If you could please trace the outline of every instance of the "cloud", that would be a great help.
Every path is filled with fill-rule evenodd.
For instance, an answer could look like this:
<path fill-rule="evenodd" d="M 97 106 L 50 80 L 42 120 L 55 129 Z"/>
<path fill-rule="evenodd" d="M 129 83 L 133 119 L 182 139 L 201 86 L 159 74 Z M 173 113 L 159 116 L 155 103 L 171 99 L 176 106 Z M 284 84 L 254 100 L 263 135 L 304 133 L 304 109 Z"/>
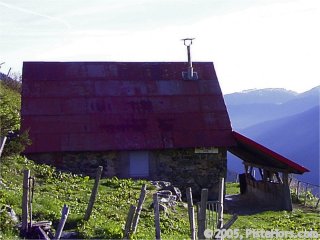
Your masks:
<path fill-rule="evenodd" d="M 28 14 L 40 17 L 53 21 L 58 22 L 66 27 L 70 29 L 71 27 L 67 22 L 62 19 L 55 17 L 50 16 L 45 14 L 40 13 L 24 8 L 23 8 L 9 4 L 4 2 L 0 2 L 0 6 L 1 5 L 7 8 L 11 9 Z"/>

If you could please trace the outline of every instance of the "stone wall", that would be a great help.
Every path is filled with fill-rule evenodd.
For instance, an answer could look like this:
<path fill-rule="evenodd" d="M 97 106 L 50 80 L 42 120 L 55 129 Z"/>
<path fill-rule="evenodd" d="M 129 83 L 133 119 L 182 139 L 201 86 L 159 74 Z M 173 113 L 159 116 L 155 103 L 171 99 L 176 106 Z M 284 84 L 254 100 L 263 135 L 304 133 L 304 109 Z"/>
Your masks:
<path fill-rule="evenodd" d="M 159 150 L 149 152 L 149 175 L 148 179 L 153 180 L 159 180 L 168 181 L 179 188 L 184 192 L 185 188 L 191 187 L 195 198 L 199 197 L 202 188 L 209 188 L 209 199 L 218 199 L 218 186 L 220 177 L 226 177 L 227 168 L 226 149 L 220 147 L 218 153 L 195 153 L 194 147 L 189 149 Z M 98 165 L 104 168 L 102 177 L 130 177 L 128 167 L 129 163 L 128 158 L 128 151 L 119 152 L 111 151 L 108 152 L 100 152 L 52 153 L 34 154 L 27 156 L 39 163 L 44 163 L 56 166 L 57 169 L 70 171 L 74 173 L 80 173 L 94 177 Z"/>
<path fill-rule="evenodd" d="M 218 199 L 218 193 L 219 177 L 226 177 L 227 167 L 226 149 L 219 148 L 219 153 L 210 154 L 206 153 L 194 153 L 194 149 L 174 150 L 155 151 L 156 165 L 157 170 L 154 177 L 158 179 L 164 179 L 171 182 L 183 190 L 187 187 L 192 187 L 192 192 L 196 198 L 200 196 L 201 190 L 203 188 L 209 188 L 209 199 Z"/>
<path fill-rule="evenodd" d="M 103 166 L 103 170 L 102 177 L 110 177 L 117 176 L 117 165 L 118 153 L 111 151 L 109 152 L 79 152 L 49 153 L 30 154 L 26 156 L 38 163 L 43 164 L 48 164 L 56 167 L 58 170 L 69 171 L 73 173 L 82 174 L 94 177 L 96 173 L 98 166 Z"/>

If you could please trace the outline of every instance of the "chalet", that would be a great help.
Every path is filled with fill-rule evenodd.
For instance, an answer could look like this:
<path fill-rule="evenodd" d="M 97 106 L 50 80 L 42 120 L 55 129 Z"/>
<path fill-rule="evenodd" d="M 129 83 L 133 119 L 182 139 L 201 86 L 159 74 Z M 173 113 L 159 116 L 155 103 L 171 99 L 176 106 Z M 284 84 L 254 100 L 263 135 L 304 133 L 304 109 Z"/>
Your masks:
<path fill-rule="evenodd" d="M 199 193 L 201 188 L 208 188 L 210 198 L 217 198 L 219 178 L 226 176 L 228 150 L 244 160 L 247 179 L 242 185 L 245 192 L 262 196 L 259 191 L 267 192 L 272 198 L 273 176 L 277 181 L 277 185 L 282 184 L 285 190 L 279 188 L 283 194 L 274 197 L 291 197 L 287 185 L 288 173 L 302 173 L 308 170 L 300 166 L 245 137 L 232 131 L 230 121 L 213 64 L 209 62 L 193 62 L 194 71 L 189 78 L 190 64 L 181 62 L 24 62 L 23 69 L 22 110 L 22 129 L 28 130 L 33 144 L 26 149 L 25 154 L 39 163 L 47 163 L 72 172 L 93 175 L 98 165 L 103 166 L 103 177 L 140 178 L 169 181 L 183 189 L 188 186 L 192 187 L 194 193 Z M 262 181 L 254 181 L 249 177 L 253 167 L 260 169 L 263 177 Z M 290 209 L 291 201 L 281 202 L 279 208 Z M 281 178 L 279 172 L 283 173 Z"/>

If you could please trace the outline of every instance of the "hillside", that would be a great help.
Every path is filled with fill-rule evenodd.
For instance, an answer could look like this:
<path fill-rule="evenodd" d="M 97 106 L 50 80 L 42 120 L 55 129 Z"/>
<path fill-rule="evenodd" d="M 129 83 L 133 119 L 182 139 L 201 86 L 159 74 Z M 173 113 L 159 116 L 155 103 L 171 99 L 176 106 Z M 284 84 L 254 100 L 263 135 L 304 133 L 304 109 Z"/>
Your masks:
<path fill-rule="evenodd" d="M 249 90 L 238 93 L 229 94 L 225 95 L 225 99 L 232 124 L 234 130 L 238 131 L 264 145 L 294 161 L 304 165 L 312 171 L 299 177 L 302 179 L 319 185 L 319 103 L 320 85 L 310 90 L 300 94 L 282 89 L 271 89 Z M 243 172 L 243 166 L 240 160 L 228 153 L 228 166 L 231 171 Z"/>
<path fill-rule="evenodd" d="M 152 195 L 155 191 L 155 187 L 149 182 L 140 180 L 109 178 L 101 180 L 95 204 L 89 221 L 84 221 L 83 218 L 90 196 L 91 189 L 94 181 L 85 176 L 59 172 L 47 165 L 38 165 L 23 157 L 13 156 L 4 158 L 1 167 L 1 177 L 6 186 L 0 184 L 0 207 L 7 205 L 11 206 L 17 214 L 17 218 L 21 219 L 22 179 L 22 169 L 31 169 L 31 176 L 35 176 L 36 182 L 33 203 L 33 221 L 39 221 L 48 220 L 53 222 L 53 229 L 57 229 L 58 222 L 60 218 L 63 204 L 67 204 L 71 209 L 64 230 L 68 232 L 74 232 L 73 239 L 122 239 L 124 227 L 130 204 L 136 204 L 142 184 L 147 184 L 147 198 L 142 210 L 137 232 L 131 239 L 154 239 L 154 220 L 153 209 L 150 205 L 152 201 Z M 291 231 L 316 231 L 320 233 L 319 222 L 319 215 L 317 210 L 306 212 L 296 207 L 293 212 L 280 211 L 276 212 L 269 211 L 251 215 L 241 215 L 231 229 L 239 229 L 241 234 L 245 235 L 245 229 L 275 229 Z M 166 212 L 160 212 L 161 233 L 163 239 L 189 239 L 189 232 L 188 211 L 184 202 L 177 202 L 172 208 L 168 208 Z M 3 210 L 0 214 L 0 239 L 17 239 L 19 234 L 14 223 Z M 239 192 L 239 184 L 227 184 L 226 194 L 234 194 Z M 225 214 L 224 221 L 230 220 L 231 214 Z M 249 237 L 245 239 L 255 239 Z"/>
<path fill-rule="evenodd" d="M 239 132 L 266 146 L 271 149 L 300 164 L 311 170 L 311 172 L 298 177 L 305 181 L 315 184 L 319 184 L 319 105 L 304 112 L 283 118 L 264 122 L 258 124 L 241 130 Z M 235 162 L 235 157 L 232 157 L 229 162 L 229 166 L 233 170 L 239 169 L 241 161 Z M 243 171 L 241 166 L 240 170 Z"/>
<path fill-rule="evenodd" d="M 239 93 L 227 94 L 225 96 L 225 100 L 232 124 L 233 128 L 236 130 L 240 130 L 265 121 L 281 118 L 303 112 L 319 104 L 319 96 L 320 86 L 318 86 L 306 92 L 298 94 L 294 92 L 281 89 L 265 89 L 248 91 L 244 91 Z"/>
<path fill-rule="evenodd" d="M 133 235 L 131 239 L 154 239 L 154 217 L 153 210 L 151 206 L 152 196 L 156 189 L 151 183 L 145 180 L 106 178 L 101 180 L 98 193 L 91 217 L 88 221 L 84 221 L 83 217 L 85 213 L 94 181 L 87 176 L 58 171 L 54 168 L 46 165 L 39 165 L 28 159 L 11 153 L 10 155 L 1 159 L 0 172 L 0 208 L 9 207 L 15 211 L 19 222 L 22 214 L 21 204 L 22 198 L 22 187 L 23 169 L 29 169 L 35 178 L 32 215 L 34 221 L 52 221 L 52 230 L 57 229 L 62 207 L 65 203 L 71 208 L 64 230 L 72 234 L 72 239 L 122 239 L 125 224 L 128 211 L 131 204 L 136 206 L 142 184 L 147 184 L 147 196 L 141 214 L 137 232 Z M 240 216 L 231 229 L 239 229 L 241 234 L 245 234 L 246 229 L 276 229 L 289 231 L 316 231 L 320 233 L 319 224 L 319 215 L 317 210 L 310 210 L 306 213 L 303 209 L 295 208 L 293 212 L 274 212 L 270 211 L 256 214 Z M 189 232 L 188 213 L 185 202 L 177 202 L 173 207 L 160 214 L 161 230 L 163 239 L 189 239 Z M 4 105 L 2 115 L 8 123 L 6 130 L 18 130 L 20 121 L 19 111 L 20 107 L 20 94 L 2 86 L 1 92 Z M 0 210 L 0 239 L 19 239 L 19 233 L 13 220 L 6 211 Z M 227 184 L 226 194 L 234 194 L 239 192 L 239 184 Z M 229 220 L 231 215 L 226 213 L 224 219 Z M 181 189 L 184 194 L 184 189 Z"/>

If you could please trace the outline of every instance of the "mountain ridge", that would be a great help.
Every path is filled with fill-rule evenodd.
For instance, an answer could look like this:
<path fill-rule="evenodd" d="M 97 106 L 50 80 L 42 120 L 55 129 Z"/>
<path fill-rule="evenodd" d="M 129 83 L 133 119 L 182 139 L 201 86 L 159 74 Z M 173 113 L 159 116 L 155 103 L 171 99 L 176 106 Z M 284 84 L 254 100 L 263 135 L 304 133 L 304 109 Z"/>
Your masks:
<path fill-rule="evenodd" d="M 320 85 L 303 93 L 298 94 L 291 100 L 275 107 L 275 103 L 258 103 L 227 106 L 229 113 L 233 128 L 237 131 L 280 154 L 310 169 L 312 173 L 307 173 L 299 177 L 299 179 L 319 185 L 319 164 L 320 160 L 319 153 L 319 97 Z M 229 159 L 228 166 L 231 171 L 243 172 L 243 167 L 240 161 L 229 153 Z M 235 117 L 238 123 L 234 124 Z M 239 125 L 245 126 L 240 129 Z M 254 121 L 251 120 L 254 116 Z"/>
<path fill-rule="evenodd" d="M 237 130 L 246 128 L 253 125 L 257 124 L 257 123 L 293 115 L 311 108 L 319 104 L 320 86 L 318 86 L 302 93 L 296 94 L 289 90 L 279 92 L 277 90 L 276 96 L 270 93 L 270 89 L 264 90 L 266 89 L 256 90 L 254 94 L 238 93 L 228 94 L 224 96 L 225 101 L 231 120 L 233 128 Z M 262 92 L 268 92 L 265 94 L 259 94 Z M 280 93 L 283 92 L 283 97 Z"/>

